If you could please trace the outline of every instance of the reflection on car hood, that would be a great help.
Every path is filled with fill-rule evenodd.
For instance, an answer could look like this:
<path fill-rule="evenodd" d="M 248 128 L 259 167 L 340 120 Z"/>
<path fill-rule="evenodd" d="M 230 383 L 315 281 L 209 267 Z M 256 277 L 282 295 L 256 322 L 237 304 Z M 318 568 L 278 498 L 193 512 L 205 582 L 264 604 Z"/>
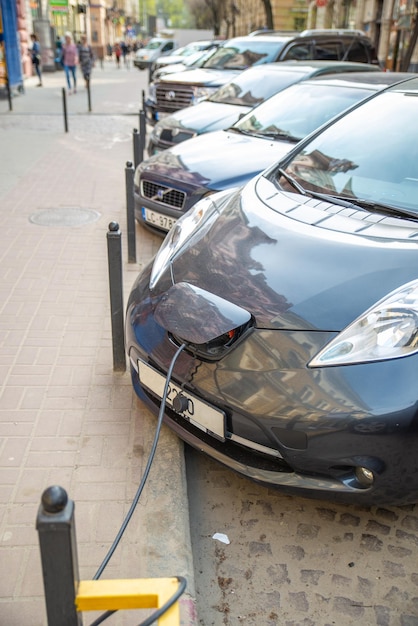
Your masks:
<path fill-rule="evenodd" d="M 166 81 L 186 84 L 212 86 L 220 86 L 231 79 L 236 74 L 241 72 L 237 70 L 220 70 L 199 68 L 189 70 L 185 73 L 181 72 L 177 74 L 168 76 Z M 162 77 L 161 80 L 164 81 L 166 77 Z"/>
<path fill-rule="evenodd" d="M 164 121 L 164 125 L 186 129 L 194 130 L 199 134 L 227 128 L 237 121 L 240 115 L 245 114 L 252 109 L 251 107 L 207 101 L 204 101 L 197 105 L 188 107 L 177 112 L 170 117 L 170 123 L 168 124 L 168 118 Z"/>
<path fill-rule="evenodd" d="M 193 138 L 158 154 L 148 159 L 142 166 L 142 175 L 162 183 L 169 183 L 178 186 L 181 181 L 186 183 L 192 187 L 199 188 L 203 185 L 212 190 L 221 190 L 243 184 L 279 159 L 294 147 L 293 143 L 258 138 L 225 131 L 217 131 Z"/>
<path fill-rule="evenodd" d="M 174 261 L 173 269 L 174 280 L 192 283 L 249 311 L 255 318 L 258 327 L 304 330 L 340 331 L 370 307 L 393 290 L 418 277 L 418 231 L 416 222 L 385 217 L 377 222 L 376 215 L 352 211 L 294 193 L 282 193 L 262 175 L 249 183 L 241 193 L 232 192 L 228 205 L 206 233 Z"/>

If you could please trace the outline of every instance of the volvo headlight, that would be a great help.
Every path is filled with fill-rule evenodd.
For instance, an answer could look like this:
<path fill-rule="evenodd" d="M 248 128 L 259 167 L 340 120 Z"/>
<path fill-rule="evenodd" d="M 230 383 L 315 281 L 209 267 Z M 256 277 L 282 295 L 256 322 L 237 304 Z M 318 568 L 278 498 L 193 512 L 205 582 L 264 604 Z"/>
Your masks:
<path fill-rule="evenodd" d="M 307 364 L 311 367 L 319 367 L 379 361 L 407 356 L 418 352 L 418 280 L 414 280 L 394 291 L 374 305 L 340 333 Z"/>
<path fill-rule="evenodd" d="M 214 194 L 210 194 L 201 200 L 192 208 L 180 218 L 168 233 L 156 255 L 153 265 L 149 285 L 151 290 L 155 288 L 160 278 L 174 259 L 180 252 L 185 242 L 189 243 L 191 239 L 199 230 L 200 234 L 204 226 L 208 226 L 214 220 L 218 217 L 220 210 L 233 192 L 231 189 Z"/>

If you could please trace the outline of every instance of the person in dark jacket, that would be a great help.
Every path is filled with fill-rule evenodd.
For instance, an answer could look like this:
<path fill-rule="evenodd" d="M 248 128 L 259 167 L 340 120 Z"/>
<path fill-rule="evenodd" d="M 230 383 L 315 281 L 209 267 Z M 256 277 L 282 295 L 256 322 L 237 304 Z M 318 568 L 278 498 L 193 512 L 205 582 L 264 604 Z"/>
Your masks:
<path fill-rule="evenodd" d="M 90 45 L 88 44 L 86 35 L 82 35 L 80 43 L 78 47 L 78 54 L 80 67 L 85 81 L 86 89 L 89 85 L 92 68 L 94 65 L 94 57 L 92 49 Z"/>
<path fill-rule="evenodd" d="M 39 80 L 38 87 L 42 86 L 41 58 L 41 49 L 39 41 L 37 35 L 33 33 L 30 37 L 31 37 L 32 43 L 31 52 L 31 56 L 32 64 L 34 68 Z"/>

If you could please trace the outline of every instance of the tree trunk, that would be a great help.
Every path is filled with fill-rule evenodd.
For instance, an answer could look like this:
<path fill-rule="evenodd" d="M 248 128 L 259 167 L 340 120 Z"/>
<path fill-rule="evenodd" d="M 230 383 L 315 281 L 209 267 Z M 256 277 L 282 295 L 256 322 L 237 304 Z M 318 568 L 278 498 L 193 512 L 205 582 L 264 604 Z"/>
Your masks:
<path fill-rule="evenodd" d="M 263 5 L 264 7 L 266 19 L 266 28 L 270 30 L 274 30 L 273 14 L 272 10 L 271 1 L 269 0 L 262 0 Z"/>

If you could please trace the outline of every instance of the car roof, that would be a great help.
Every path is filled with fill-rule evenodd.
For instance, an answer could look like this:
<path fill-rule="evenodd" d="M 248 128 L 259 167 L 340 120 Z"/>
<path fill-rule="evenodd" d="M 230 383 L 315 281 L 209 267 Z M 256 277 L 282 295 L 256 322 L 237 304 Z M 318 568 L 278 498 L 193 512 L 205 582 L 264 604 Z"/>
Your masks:
<path fill-rule="evenodd" d="M 282 43 L 294 38 L 294 36 L 277 35 L 269 34 L 264 35 L 259 35 L 255 37 L 247 35 L 247 36 L 236 37 L 230 39 L 225 42 L 226 46 L 235 44 L 233 42 L 248 42 L 254 45 L 254 41 L 273 42 Z"/>
<path fill-rule="evenodd" d="M 403 72 L 378 72 L 374 73 L 370 72 L 349 72 L 337 74 L 318 76 L 314 76 L 302 82 L 314 82 L 320 84 L 346 86 L 357 86 L 376 87 L 377 90 L 403 81 L 412 77 L 418 77 L 418 74 L 414 74 Z"/>
<path fill-rule="evenodd" d="M 330 73 L 333 69 L 338 72 L 343 71 L 371 72 L 384 73 L 378 65 L 364 63 L 344 61 L 310 60 L 301 61 L 295 60 L 282 61 L 251 66 L 251 67 L 243 71 L 247 72 L 251 70 L 255 72 L 267 72 L 272 73 L 276 72 L 297 71 L 304 73 L 311 70 L 329 69 Z"/>

